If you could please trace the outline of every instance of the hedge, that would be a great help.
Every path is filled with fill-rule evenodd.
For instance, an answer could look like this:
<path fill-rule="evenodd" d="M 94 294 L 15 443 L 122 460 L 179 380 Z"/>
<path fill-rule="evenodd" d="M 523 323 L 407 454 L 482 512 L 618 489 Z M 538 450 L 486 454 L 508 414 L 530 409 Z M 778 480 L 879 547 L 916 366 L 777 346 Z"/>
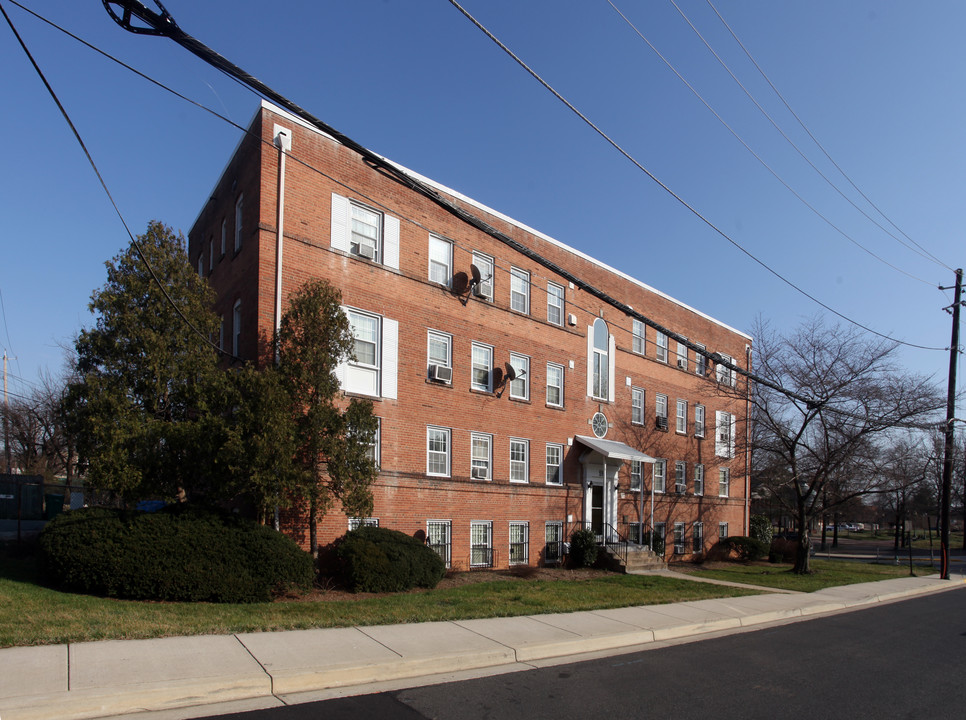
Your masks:
<path fill-rule="evenodd" d="M 342 579 L 348 589 L 353 592 L 395 592 L 408 590 L 415 587 L 434 588 L 445 575 L 446 570 L 444 561 L 435 551 L 418 540 L 403 533 L 385 528 L 363 526 L 346 534 L 337 545 L 336 554 L 340 562 Z"/>

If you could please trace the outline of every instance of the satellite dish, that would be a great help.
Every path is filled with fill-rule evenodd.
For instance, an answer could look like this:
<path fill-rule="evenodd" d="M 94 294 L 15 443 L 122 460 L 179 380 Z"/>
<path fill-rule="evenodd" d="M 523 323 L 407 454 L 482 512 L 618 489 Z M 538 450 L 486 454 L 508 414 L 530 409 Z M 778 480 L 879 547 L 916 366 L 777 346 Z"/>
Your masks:
<path fill-rule="evenodd" d="M 453 276 L 451 288 L 453 293 L 457 295 L 463 295 L 470 287 L 468 275 L 464 272 L 458 272 Z"/>
<path fill-rule="evenodd" d="M 480 269 L 474 264 L 471 264 L 470 271 L 471 277 L 472 279 L 471 286 L 476 286 L 480 284 L 482 278 Z"/>
<path fill-rule="evenodd" d="M 498 387 L 502 385 L 504 379 L 503 374 L 503 370 L 499 367 L 495 367 L 492 371 L 492 375 L 493 387 Z"/>
<path fill-rule="evenodd" d="M 507 382 L 511 382 L 515 380 L 517 376 L 515 369 L 509 363 L 505 363 L 505 377 Z"/>

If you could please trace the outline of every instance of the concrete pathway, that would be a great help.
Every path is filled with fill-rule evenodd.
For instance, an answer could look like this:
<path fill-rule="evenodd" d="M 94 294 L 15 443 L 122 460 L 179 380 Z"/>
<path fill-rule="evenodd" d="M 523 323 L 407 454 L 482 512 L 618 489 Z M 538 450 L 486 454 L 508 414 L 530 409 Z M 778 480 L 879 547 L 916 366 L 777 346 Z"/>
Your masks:
<path fill-rule="evenodd" d="M 948 581 L 933 577 L 899 579 L 837 587 L 811 593 L 780 594 L 766 593 L 752 596 L 560 614 L 384 626 L 82 643 L 67 645 L 0 649 L 0 720 L 70 720 L 116 716 L 169 720 L 283 705 L 328 697 L 442 682 L 585 659 L 591 654 L 614 654 L 655 647 L 673 641 L 791 621 L 964 587 L 962 575 Z"/>

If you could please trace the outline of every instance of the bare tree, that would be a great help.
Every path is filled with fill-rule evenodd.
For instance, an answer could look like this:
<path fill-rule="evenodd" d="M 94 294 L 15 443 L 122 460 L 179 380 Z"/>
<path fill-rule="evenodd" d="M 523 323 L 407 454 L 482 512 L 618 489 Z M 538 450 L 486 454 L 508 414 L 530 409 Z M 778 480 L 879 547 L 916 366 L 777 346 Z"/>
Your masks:
<path fill-rule="evenodd" d="M 820 317 L 809 320 L 789 335 L 780 335 L 759 319 L 756 329 L 757 373 L 769 383 L 754 383 L 752 397 L 754 420 L 753 442 L 755 461 L 774 473 L 775 497 L 791 502 L 799 536 L 794 572 L 809 572 L 810 524 L 815 515 L 865 494 L 884 490 L 886 479 L 879 469 L 883 449 L 894 441 L 895 430 L 924 424 L 944 407 L 944 395 L 929 379 L 905 371 L 897 364 L 897 343 L 872 340 L 855 330 L 826 325 Z"/>
<path fill-rule="evenodd" d="M 55 378 L 49 373 L 45 373 L 29 395 L 11 402 L 5 418 L 9 427 L 10 449 L 12 465 L 19 473 L 29 475 L 41 475 L 50 480 L 57 476 L 66 476 L 69 481 L 76 465 L 76 453 L 73 444 L 65 431 L 62 400 L 66 384 L 65 378 Z"/>

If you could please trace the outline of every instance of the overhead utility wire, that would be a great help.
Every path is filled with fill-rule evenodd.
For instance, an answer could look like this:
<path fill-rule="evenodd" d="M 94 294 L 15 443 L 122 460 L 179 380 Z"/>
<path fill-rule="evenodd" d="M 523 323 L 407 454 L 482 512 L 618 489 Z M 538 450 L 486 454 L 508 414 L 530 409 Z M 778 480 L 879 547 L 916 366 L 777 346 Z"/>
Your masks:
<path fill-rule="evenodd" d="M 935 288 L 937 284 L 918 277 L 886 260 L 865 246 L 838 226 L 807 200 L 777 173 L 730 125 L 710 104 L 699 92 L 650 41 L 628 17 L 609 0 L 609 4 L 635 33 L 646 44 L 704 105 L 715 117 L 756 160 L 798 200 L 844 238 L 875 259 L 907 277 Z M 781 129 L 740 82 L 679 8 L 680 13 L 711 52 L 751 100 L 785 139 L 814 170 L 853 207 L 887 234 L 893 235 L 861 209 L 843 193 L 816 167 Z"/>
<path fill-rule="evenodd" d="M 861 196 L 872 207 L 894 228 L 903 236 L 912 243 L 927 257 L 951 272 L 956 272 L 951 267 L 939 259 L 906 233 L 894 222 L 862 191 L 845 171 L 832 157 L 821 142 L 817 139 L 774 84 L 715 6 L 710 0 L 705 0 L 742 50 L 800 126 L 836 169 Z M 889 234 L 900 242 L 903 242 L 890 233 Z"/>
<path fill-rule="evenodd" d="M 726 240 L 752 260 L 787 285 L 825 309 L 849 323 L 881 338 L 909 347 L 926 350 L 946 350 L 943 348 L 919 345 L 900 340 L 879 332 L 852 319 L 822 302 L 789 280 L 758 258 L 719 228 L 651 172 L 607 135 L 525 63 L 478 21 L 454 0 L 449 0 L 451 4 L 534 78 L 619 152 L 689 211 L 717 234 Z"/>
<path fill-rule="evenodd" d="M 78 142 L 131 241 L 139 257 L 167 301 L 190 330 L 203 339 L 206 344 L 223 354 L 222 350 L 210 339 L 194 326 L 170 296 L 147 259 L 117 205 L 106 183 L 76 127 L 50 84 L 24 42 L 2 4 L 0 2 L 0 10 L 21 47 L 54 101 Z"/>

